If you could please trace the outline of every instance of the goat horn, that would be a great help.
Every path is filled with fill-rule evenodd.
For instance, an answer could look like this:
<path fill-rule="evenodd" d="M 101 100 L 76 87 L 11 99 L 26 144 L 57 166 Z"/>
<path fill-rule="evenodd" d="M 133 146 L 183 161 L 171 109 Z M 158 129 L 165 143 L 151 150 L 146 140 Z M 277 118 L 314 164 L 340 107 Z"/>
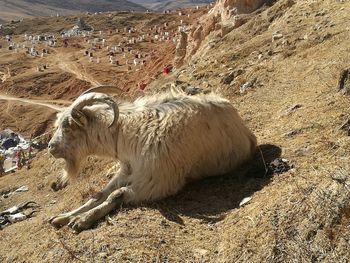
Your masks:
<path fill-rule="evenodd" d="M 109 85 L 103 85 L 101 86 L 93 87 L 83 92 L 80 96 L 93 92 L 109 93 L 116 94 L 120 95 L 123 91 L 123 90 L 115 86 Z"/>
<path fill-rule="evenodd" d="M 71 104 L 72 109 L 80 111 L 83 107 L 92 105 L 97 102 L 104 103 L 108 105 L 112 108 L 113 112 L 113 120 L 111 124 L 107 127 L 112 127 L 119 115 L 119 110 L 117 104 L 111 97 L 104 94 L 94 93 L 89 93 L 79 97 L 73 102 L 72 106 Z"/>

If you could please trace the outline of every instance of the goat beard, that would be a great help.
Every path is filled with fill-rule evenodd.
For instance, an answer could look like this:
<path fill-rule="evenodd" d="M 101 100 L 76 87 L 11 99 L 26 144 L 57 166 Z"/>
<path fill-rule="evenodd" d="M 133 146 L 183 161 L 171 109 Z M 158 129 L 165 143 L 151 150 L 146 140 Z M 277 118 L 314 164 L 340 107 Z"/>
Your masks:
<path fill-rule="evenodd" d="M 73 159 L 68 160 L 65 160 L 65 167 L 61 174 L 57 179 L 57 180 L 51 183 L 51 188 L 55 191 L 61 190 L 61 189 L 65 188 L 68 184 L 68 180 L 71 178 L 76 178 L 78 174 L 80 166 L 81 160 Z"/>

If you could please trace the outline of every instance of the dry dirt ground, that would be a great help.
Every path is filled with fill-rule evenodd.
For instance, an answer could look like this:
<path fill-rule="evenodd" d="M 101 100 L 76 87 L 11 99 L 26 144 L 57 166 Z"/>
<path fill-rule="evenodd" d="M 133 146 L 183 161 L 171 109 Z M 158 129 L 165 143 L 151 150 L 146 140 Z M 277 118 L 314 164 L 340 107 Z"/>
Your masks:
<path fill-rule="evenodd" d="M 61 192 L 50 191 L 50 182 L 58 176 L 62 164 L 43 152 L 36 157 L 30 170 L 25 170 L 0 178 L 0 189 L 4 191 L 26 184 L 30 191 L 23 193 L 16 193 L 0 200 L 0 210 L 25 201 L 34 200 L 41 205 L 40 212 L 32 219 L 7 226 L 0 233 L 0 261 L 7 262 L 347 262 L 350 257 L 350 244 L 349 151 L 350 141 L 347 133 L 339 128 L 349 119 L 349 98 L 337 90 L 339 76 L 342 70 L 350 67 L 350 1 L 296 1 L 280 0 L 270 7 L 265 8 L 241 27 L 221 38 L 215 33 L 210 35 L 204 46 L 188 65 L 167 77 L 158 78 L 148 86 L 148 93 L 158 91 L 177 79 L 195 86 L 213 89 L 231 99 L 248 125 L 257 135 L 266 162 L 279 156 L 286 158 L 293 167 L 287 172 L 266 177 L 261 169 L 252 171 L 251 166 L 261 168 L 262 162 L 259 153 L 251 164 L 229 175 L 192 183 L 177 195 L 161 201 L 132 207 L 124 207 L 97 224 L 94 229 L 75 235 L 68 227 L 57 231 L 46 222 L 49 217 L 79 206 L 102 187 L 108 180 L 105 172 L 112 164 L 107 161 L 90 158 L 80 176 Z M 13 115 L 20 111 L 20 106 L 16 105 L 16 111 L 9 110 L 1 103 L 1 120 L 24 130 L 29 120 L 16 124 L 9 114 Z M 248 81 L 252 82 L 251 88 L 240 94 L 240 86 Z M 253 199 L 243 207 L 239 207 L 240 200 L 249 196 Z M 272 36 L 277 30 L 284 36 L 272 42 Z M 42 97 L 47 100 L 57 98 L 43 93 Z M 72 87 L 79 80 L 71 78 Z M 73 97 L 57 96 L 61 99 L 71 99 Z M 119 77 L 130 80 L 127 74 Z M 5 82 L 4 87 L 9 90 L 10 85 Z M 39 77 L 37 81 L 48 81 Z"/>

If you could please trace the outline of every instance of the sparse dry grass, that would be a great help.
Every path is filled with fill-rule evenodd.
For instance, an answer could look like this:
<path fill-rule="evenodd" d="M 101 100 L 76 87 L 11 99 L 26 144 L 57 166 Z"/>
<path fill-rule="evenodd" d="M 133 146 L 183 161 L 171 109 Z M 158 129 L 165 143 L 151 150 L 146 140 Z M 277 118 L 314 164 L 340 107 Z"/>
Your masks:
<path fill-rule="evenodd" d="M 288 9 L 275 8 L 268 9 L 237 30 L 230 33 L 211 50 L 203 49 L 194 62 L 177 77 L 194 85 L 214 88 L 230 98 L 259 139 L 260 144 L 271 144 L 274 149 L 281 149 L 283 157 L 294 167 L 288 172 L 268 178 L 246 177 L 244 169 L 237 172 L 235 176 L 229 175 L 193 183 L 176 196 L 154 203 L 120 209 L 108 219 L 98 223 L 94 229 L 75 235 L 67 228 L 56 231 L 45 220 L 50 216 L 71 209 L 79 205 L 108 181 L 105 172 L 111 165 L 106 161 L 96 161 L 92 159 L 80 178 L 59 193 L 49 191 L 49 183 L 59 174 L 60 164 L 43 153 L 38 156 L 31 170 L 0 178 L 0 190 L 24 184 L 29 186 L 30 192 L 11 196 L 7 199 L 0 199 L 0 209 L 31 199 L 41 204 L 41 212 L 33 219 L 6 227 L 0 234 L 0 258 L 5 262 L 248 262 L 347 262 L 350 255 L 349 238 L 350 211 L 349 188 L 349 137 L 340 128 L 349 115 L 348 110 L 349 99 L 336 91 L 340 70 L 350 67 L 349 38 L 349 3 L 332 1 L 314 2 L 300 0 Z M 224 74 L 241 67 L 245 72 L 229 86 L 221 83 Z M 244 94 L 239 94 L 239 84 L 255 77 L 258 85 Z M 282 41 L 271 43 L 271 33 L 279 29 L 290 43 L 282 45 Z M 173 80 L 175 75 L 152 83 L 154 89 L 160 88 L 159 84 Z M 237 205 L 247 195 L 253 199 L 242 208 Z M 334 22 L 334 26 L 324 26 L 318 30 L 312 29 L 325 21 Z M 301 105 L 293 111 L 287 111 L 297 104 Z M 332 37 L 321 40 L 328 32 Z M 315 16 L 324 9 L 325 15 Z M 276 5 L 281 5 L 286 1 L 280 0 Z M 259 61 L 259 51 L 263 56 Z M 267 54 L 270 49 L 273 55 Z"/>

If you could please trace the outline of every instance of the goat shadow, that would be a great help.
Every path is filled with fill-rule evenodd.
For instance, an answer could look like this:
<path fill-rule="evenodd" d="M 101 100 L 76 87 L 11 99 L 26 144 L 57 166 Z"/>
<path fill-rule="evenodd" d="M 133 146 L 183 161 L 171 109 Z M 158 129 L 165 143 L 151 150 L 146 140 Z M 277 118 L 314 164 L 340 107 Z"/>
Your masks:
<path fill-rule="evenodd" d="M 266 164 L 270 163 L 275 159 L 280 157 L 282 149 L 277 146 L 269 144 L 259 145 L 260 151 L 257 150 L 254 157 L 248 162 L 237 169 L 225 175 L 205 178 L 188 184 L 184 189 L 174 196 L 155 202 L 143 206 L 159 210 L 164 217 L 171 221 L 183 225 L 184 223 L 180 215 L 199 219 L 208 224 L 215 223 L 224 219 L 224 213 L 235 208 L 239 208 L 239 203 L 246 197 L 250 196 L 255 192 L 260 190 L 271 182 L 271 174 L 267 175 Z"/>

